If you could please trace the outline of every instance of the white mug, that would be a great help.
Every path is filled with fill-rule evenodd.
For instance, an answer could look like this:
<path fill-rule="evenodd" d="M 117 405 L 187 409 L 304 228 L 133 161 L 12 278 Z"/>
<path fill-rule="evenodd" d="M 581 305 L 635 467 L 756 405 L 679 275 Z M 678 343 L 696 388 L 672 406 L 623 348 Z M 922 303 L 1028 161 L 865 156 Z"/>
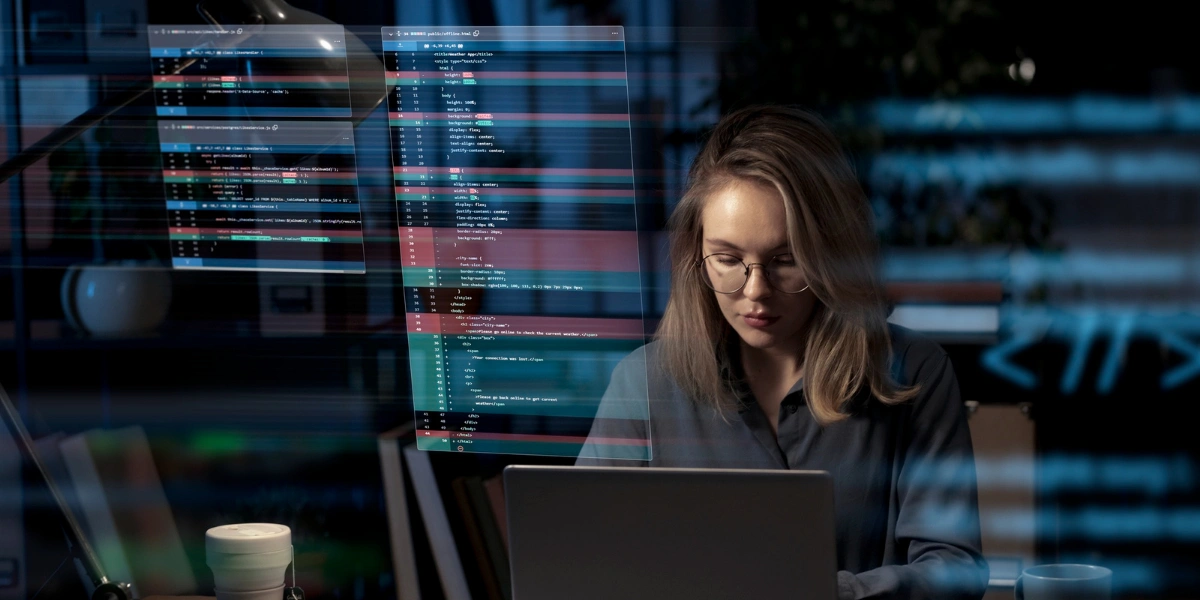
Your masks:
<path fill-rule="evenodd" d="M 206 532 L 206 561 L 213 573 L 217 600 L 282 600 L 286 571 L 293 558 L 290 529 L 283 525 L 263 523 L 246 523 L 213 527 Z"/>

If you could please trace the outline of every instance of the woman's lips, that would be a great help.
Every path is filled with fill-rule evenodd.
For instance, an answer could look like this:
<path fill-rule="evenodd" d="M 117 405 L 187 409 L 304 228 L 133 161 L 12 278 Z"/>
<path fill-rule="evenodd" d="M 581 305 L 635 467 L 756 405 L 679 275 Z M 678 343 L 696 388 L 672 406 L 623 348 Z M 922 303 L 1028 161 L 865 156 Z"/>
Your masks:
<path fill-rule="evenodd" d="M 776 322 L 780 318 L 777 316 L 772 316 L 765 314 L 743 314 L 743 320 L 748 326 L 756 328 L 765 328 Z"/>

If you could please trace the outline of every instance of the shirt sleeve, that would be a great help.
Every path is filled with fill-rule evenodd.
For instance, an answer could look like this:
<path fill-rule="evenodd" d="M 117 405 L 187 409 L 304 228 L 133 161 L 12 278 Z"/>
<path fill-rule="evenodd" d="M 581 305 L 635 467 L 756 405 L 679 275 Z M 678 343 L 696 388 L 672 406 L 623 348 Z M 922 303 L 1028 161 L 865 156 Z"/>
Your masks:
<path fill-rule="evenodd" d="M 612 440 L 649 440 L 648 429 L 648 391 L 645 352 L 643 347 L 621 361 L 614 370 L 600 404 L 588 436 L 576 460 L 576 466 L 648 466 L 647 462 L 642 455 L 643 450 L 627 445 L 607 443 Z"/>
<path fill-rule="evenodd" d="M 988 568 L 982 554 L 974 457 L 967 421 L 967 415 L 952 366 L 944 352 L 939 352 L 919 368 L 913 380 L 922 386 L 911 407 L 907 438 L 897 483 L 898 511 L 895 526 L 895 538 L 900 554 L 895 560 L 906 560 L 907 564 L 885 566 L 856 574 L 843 571 L 838 573 L 839 600 L 885 598 L 980 600 L 987 588 Z"/>

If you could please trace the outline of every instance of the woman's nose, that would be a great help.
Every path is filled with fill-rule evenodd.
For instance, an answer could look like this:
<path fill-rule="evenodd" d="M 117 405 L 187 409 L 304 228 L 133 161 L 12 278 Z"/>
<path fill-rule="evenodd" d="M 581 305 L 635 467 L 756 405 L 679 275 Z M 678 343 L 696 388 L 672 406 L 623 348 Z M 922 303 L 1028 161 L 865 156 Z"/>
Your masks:
<path fill-rule="evenodd" d="M 766 269 L 761 265 L 755 264 L 749 266 L 749 271 L 747 280 L 743 288 L 743 293 L 748 299 L 755 300 L 771 296 L 771 286 L 766 276 Z"/>

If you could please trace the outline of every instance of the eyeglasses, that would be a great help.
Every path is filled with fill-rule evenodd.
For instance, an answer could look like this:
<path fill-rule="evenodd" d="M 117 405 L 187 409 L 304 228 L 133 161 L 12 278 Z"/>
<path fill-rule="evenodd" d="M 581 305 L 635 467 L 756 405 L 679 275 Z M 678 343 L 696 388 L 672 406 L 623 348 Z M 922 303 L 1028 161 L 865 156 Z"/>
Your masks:
<path fill-rule="evenodd" d="M 709 288 L 718 293 L 731 294 L 741 290 L 748 282 L 751 268 L 756 265 L 762 267 L 764 275 L 771 286 L 778 291 L 790 294 L 800 293 L 808 289 L 803 271 L 790 254 L 775 255 L 766 263 L 745 263 L 734 255 L 715 253 L 702 258 L 697 264 L 702 280 Z"/>

